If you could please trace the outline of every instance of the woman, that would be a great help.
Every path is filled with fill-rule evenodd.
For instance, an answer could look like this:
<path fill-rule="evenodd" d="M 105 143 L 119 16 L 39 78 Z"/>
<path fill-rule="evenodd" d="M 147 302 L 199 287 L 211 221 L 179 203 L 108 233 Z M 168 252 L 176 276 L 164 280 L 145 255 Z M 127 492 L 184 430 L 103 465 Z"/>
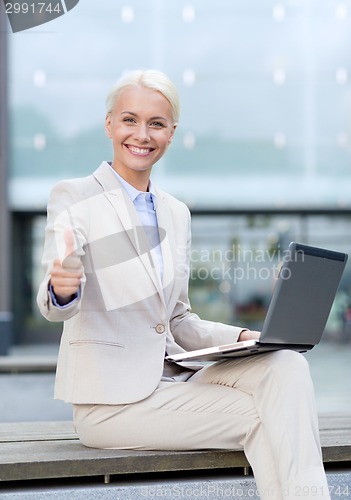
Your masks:
<path fill-rule="evenodd" d="M 149 179 L 153 166 L 163 155 L 172 141 L 179 119 L 179 105 L 176 89 L 166 75 L 157 71 L 135 71 L 122 78 L 107 98 L 106 132 L 113 145 L 113 163 L 103 162 L 93 174 L 85 178 L 64 181 L 55 186 L 50 196 L 43 262 L 47 272 L 38 293 L 38 304 L 43 315 L 50 321 L 64 321 L 57 371 L 55 397 L 73 404 L 74 422 L 81 441 L 87 446 L 101 448 L 158 449 L 243 448 L 250 463 L 262 498 L 291 498 L 310 491 L 313 499 L 317 488 L 321 498 L 329 498 L 321 456 L 313 389 L 306 360 L 298 353 L 284 351 L 220 362 L 205 368 L 200 364 L 186 367 L 165 362 L 164 355 L 259 337 L 259 332 L 202 320 L 190 310 L 188 295 L 190 238 L 190 216 L 186 206 L 171 196 L 155 188 Z"/>

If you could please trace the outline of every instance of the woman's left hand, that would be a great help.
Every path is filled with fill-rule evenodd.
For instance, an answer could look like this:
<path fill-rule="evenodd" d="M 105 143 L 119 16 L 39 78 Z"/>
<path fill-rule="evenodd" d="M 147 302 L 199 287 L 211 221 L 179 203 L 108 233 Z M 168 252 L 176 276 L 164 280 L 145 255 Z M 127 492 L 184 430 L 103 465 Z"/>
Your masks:
<path fill-rule="evenodd" d="M 239 341 L 254 340 L 258 340 L 260 336 L 261 332 L 257 331 L 247 330 L 243 330 L 240 334 L 238 340 Z"/>

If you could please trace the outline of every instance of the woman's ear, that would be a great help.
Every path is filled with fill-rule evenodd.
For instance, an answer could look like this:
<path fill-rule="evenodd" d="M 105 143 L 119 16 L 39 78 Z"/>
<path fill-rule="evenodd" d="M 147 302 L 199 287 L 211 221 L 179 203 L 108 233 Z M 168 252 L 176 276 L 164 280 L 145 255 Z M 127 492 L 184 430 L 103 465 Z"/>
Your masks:
<path fill-rule="evenodd" d="M 169 146 L 172 142 L 174 135 L 177 125 L 174 125 L 172 131 L 171 130 L 171 135 L 168 141 Z"/>
<path fill-rule="evenodd" d="M 111 133 L 111 113 L 107 113 L 105 120 L 105 130 L 107 137 L 111 139 L 112 138 Z"/>

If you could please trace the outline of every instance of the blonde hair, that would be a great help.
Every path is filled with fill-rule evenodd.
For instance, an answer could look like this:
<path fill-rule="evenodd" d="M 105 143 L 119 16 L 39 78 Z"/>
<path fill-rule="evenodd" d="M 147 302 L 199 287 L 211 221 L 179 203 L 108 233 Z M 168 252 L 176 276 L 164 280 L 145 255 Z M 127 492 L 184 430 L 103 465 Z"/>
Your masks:
<path fill-rule="evenodd" d="M 157 70 L 135 70 L 122 76 L 112 88 L 106 99 L 106 112 L 111 114 L 122 92 L 127 88 L 140 85 L 160 92 L 169 102 L 171 106 L 174 125 L 178 124 L 180 111 L 180 106 L 178 93 L 176 87 L 166 74 Z"/>

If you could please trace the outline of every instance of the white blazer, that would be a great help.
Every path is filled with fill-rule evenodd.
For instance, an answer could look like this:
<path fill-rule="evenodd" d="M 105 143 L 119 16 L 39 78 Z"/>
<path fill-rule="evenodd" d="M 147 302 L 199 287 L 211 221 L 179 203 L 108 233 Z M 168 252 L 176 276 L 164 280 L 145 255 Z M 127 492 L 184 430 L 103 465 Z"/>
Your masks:
<path fill-rule="evenodd" d="M 64 326 L 59 353 L 56 377 L 55 398 L 77 404 L 128 404 L 145 398 L 156 389 L 162 376 L 165 352 L 169 354 L 236 341 L 243 328 L 202 320 L 190 310 L 188 294 L 190 240 L 190 215 L 187 206 L 165 192 L 156 189 L 156 209 L 164 267 L 162 284 L 154 263 L 153 254 L 133 203 L 107 163 L 103 162 L 95 172 L 87 177 L 59 182 L 50 194 L 43 260 L 46 273 L 40 286 L 37 299 L 41 313 L 50 321 L 64 321 Z M 79 298 L 64 308 L 58 308 L 53 303 L 48 289 L 53 259 L 65 257 L 64 230 L 69 227 L 73 229 L 76 242 L 75 252 L 80 255 L 85 269 Z"/>

